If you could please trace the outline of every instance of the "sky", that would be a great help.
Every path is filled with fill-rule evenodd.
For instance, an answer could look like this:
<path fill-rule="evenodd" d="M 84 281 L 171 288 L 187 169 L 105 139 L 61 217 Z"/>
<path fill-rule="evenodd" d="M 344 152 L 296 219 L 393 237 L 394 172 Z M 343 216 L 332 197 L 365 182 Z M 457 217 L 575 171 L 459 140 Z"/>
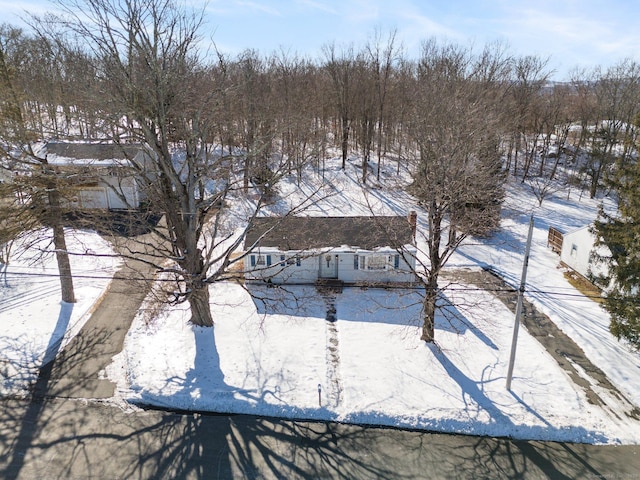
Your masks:
<path fill-rule="evenodd" d="M 211 37 L 220 51 L 233 55 L 248 49 L 255 49 L 267 54 L 281 50 L 317 59 L 322 57 L 322 46 L 334 43 L 338 46 L 361 46 L 378 30 L 385 36 L 395 30 L 409 57 L 418 57 L 421 42 L 432 37 L 464 45 L 472 44 L 480 48 L 487 44 L 499 41 L 507 45 L 511 54 L 550 57 L 549 68 L 555 72 L 553 79 L 566 81 L 575 67 L 591 68 L 595 66 L 608 67 L 626 58 L 640 60 L 640 18 L 637 0 L 447 0 L 211 0 L 207 3 L 191 0 L 193 6 L 206 8 L 206 22 L 203 32 L 206 37 Z M 53 8 L 46 0 L 26 0 L 18 1 L 0 0 L 0 22 L 19 24 L 24 11 L 39 12 Z"/>

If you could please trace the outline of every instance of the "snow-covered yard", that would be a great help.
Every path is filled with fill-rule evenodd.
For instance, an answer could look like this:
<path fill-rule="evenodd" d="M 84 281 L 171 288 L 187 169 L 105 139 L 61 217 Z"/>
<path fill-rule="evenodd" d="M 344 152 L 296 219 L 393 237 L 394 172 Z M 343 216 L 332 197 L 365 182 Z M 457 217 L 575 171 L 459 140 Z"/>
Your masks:
<path fill-rule="evenodd" d="M 445 293 L 459 308 L 439 315 L 436 327 L 437 346 L 426 345 L 419 340 L 420 291 L 347 288 L 342 293 L 322 297 L 312 287 L 268 288 L 248 285 L 249 291 L 270 297 L 267 305 L 255 299 L 237 283 L 220 283 L 210 286 L 215 326 L 211 329 L 190 326 L 187 312 L 178 308 L 166 310 L 151 322 L 137 317 L 126 339 L 124 350 L 106 372 L 118 385 L 117 399 L 169 408 L 243 413 L 303 419 L 323 419 L 483 435 L 600 443 L 640 444 L 640 422 L 627 418 L 621 407 L 613 412 L 590 404 L 580 386 L 576 386 L 539 343 L 521 328 L 511 393 L 504 388 L 513 327 L 513 314 L 490 293 L 462 283 Z M 531 194 L 518 185 L 509 188 L 501 230 L 489 239 L 470 239 L 453 258 L 449 268 L 478 268 L 488 264 L 515 285 L 519 281 L 529 217 L 533 212 L 536 222 L 526 296 L 584 349 L 586 354 L 635 405 L 640 405 L 640 356 L 608 334 L 608 315 L 594 302 L 579 295 L 557 267 L 560 258 L 545 247 L 548 225 L 574 227 L 590 223 L 595 217 L 597 201 L 560 198 L 547 199 L 540 208 Z M 33 358 L 32 365 L 42 358 L 55 328 L 60 306 L 55 297 L 47 307 L 42 296 L 21 302 L 22 307 L 2 307 L 16 293 L 31 290 L 21 285 L 2 290 L 0 305 L 6 345 L 13 341 L 15 351 Z M 326 172 L 335 194 L 308 210 L 319 214 L 362 215 L 372 208 L 375 213 L 405 215 L 409 209 L 421 209 L 403 192 L 371 189 L 365 200 L 355 179 L 356 169 L 343 173 L 337 167 Z M 293 186 L 282 185 L 283 203 L 293 202 Z M 335 303 L 337 321 L 327 321 L 327 307 Z M 17 362 L 3 353 L 3 361 L 15 367 Z M 6 392 L 21 387 L 15 383 L 4 386 Z"/>
<path fill-rule="evenodd" d="M 116 258 L 81 255 L 85 252 L 106 255 L 114 253 L 108 243 L 95 233 L 75 230 L 66 230 L 66 237 L 74 280 L 76 303 L 70 304 L 60 302 L 60 283 L 54 254 L 50 253 L 42 257 L 42 250 L 50 250 L 50 232 L 43 230 L 18 241 L 11 248 L 17 255 L 11 257 L 6 276 L 0 276 L 0 323 L 2 330 L 0 334 L 0 394 L 24 394 L 36 378 L 40 366 L 53 358 L 83 326 L 96 303 L 105 292 L 114 274 L 121 262 Z M 22 242 L 29 242 L 29 247 L 24 253 L 20 254 Z"/>

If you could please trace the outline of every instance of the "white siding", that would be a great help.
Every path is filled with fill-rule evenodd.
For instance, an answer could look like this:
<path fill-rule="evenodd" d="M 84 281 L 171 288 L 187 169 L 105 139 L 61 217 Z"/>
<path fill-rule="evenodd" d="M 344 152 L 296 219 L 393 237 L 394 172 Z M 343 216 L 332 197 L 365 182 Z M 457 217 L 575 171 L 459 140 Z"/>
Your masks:
<path fill-rule="evenodd" d="M 318 258 L 315 256 L 310 257 L 292 252 L 282 252 L 271 250 L 267 251 L 263 250 L 258 250 L 253 252 L 245 257 L 245 277 L 249 280 L 266 280 L 270 279 L 273 283 L 312 283 L 316 281 L 318 277 Z M 263 259 L 264 265 L 259 261 Z M 284 255 L 284 261 L 281 259 Z"/>
<path fill-rule="evenodd" d="M 586 226 L 564 235 L 561 256 L 561 261 L 580 274 L 588 278 L 591 274 L 598 275 L 606 273 L 606 267 L 600 263 L 592 261 L 591 257 L 596 239 L 590 231 L 591 226 Z M 606 247 L 602 247 L 601 255 L 607 255 L 609 251 Z"/>
<path fill-rule="evenodd" d="M 385 283 L 404 282 L 410 282 L 415 281 L 415 277 L 410 267 L 399 254 L 398 258 L 398 268 L 395 267 L 395 261 L 396 252 L 359 252 L 344 253 L 340 254 L 339 274 L 339 279 L 349 283 L 356 283 L 379 282 Z M 386 262 L 386 268 L 377 270 L 368 269 L 367 260 L 373 257 L 379 257 L 382 256 L 387 257 Z M 357 267 L 355 258 L 356 254 L 358 256 Z M 415 263 L 411 266 L 414 267 Z"/>
<path fill-rule="evenodd" d="M 249 280 L 270 280 L 274 283 L 313 283 L 318 279 L 321 269 L 320 262 L 325 260 L 327 254 L 338 257 L 338 266 L 337 271 L 338 279 L 346 283 L 368 283 L 379 282 L 383 283 L 410 282 L 416 281 L 412 270 L 415 266 L 415 253 L 407 255 L 411 264 L 407 263 L 400 254 L 397 261 L 398 265 L 396 269 L 396 252 L 341 251 L 307 252 L 282 252 L 262 249 L 251 253 L 245 257 L 245 277 Z M 369 270 L 365 259 L 365 267 L 362 269 L 362 258 L 384 255 L 388 260 L 386 268 L 378 270 Z M 357 264 L 355 259 L 357 255 Z"/>
<path fill-rule="evenodd" d="M 101 176 L 94 186 L 79 185 L 72 198 L 66 203 L 70 206 L 85 209 L 137 209 L 140 205 L 140 197 L 142 196 L 135 179 L 131 177 L 127 178 L 121 178 L 110 176 Z"/>
<path fill-rule="evenodd" d="M 108 197 L 108 208 L 115 209 L 130 209 L 137 208 L 139 204 L 137 186 L 134 179 L 131 177 L 126 178 L 108 177 L 104 177 L 99 181 L 105 184 Z"/>

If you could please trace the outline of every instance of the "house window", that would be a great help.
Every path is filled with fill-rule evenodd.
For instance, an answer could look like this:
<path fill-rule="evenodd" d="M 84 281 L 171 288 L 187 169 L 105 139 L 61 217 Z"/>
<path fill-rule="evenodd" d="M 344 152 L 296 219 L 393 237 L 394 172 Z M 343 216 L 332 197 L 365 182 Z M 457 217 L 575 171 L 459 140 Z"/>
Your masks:
<path fill-rule="evenodd" d="M 354 270 L 379 270 L 398 269 L 400 265 L 400 254 L 392 255 L 373 254 L 371 255 L 354 255 Z"/>
<path fill-rule="evenodd" d="M 255 264 L 261 267 L 262 266 L 267 265 L 267 267 L 272 264 L 271 263 L 271 255 L 255 255 Z M 254 264 L 254 260 L 253 259 L 254 255 L 251 255 L 251 266 L 255 265 Z"/>
<path fill-rule="evenodd" d="M 386 270 L 388 263 L 388 255 L 369 255 L 366 259 L 367 270 Z"/>
<path fill-rule="evenodd" d="M 571 257 L 575 258 L 577 255 L 577 248 L 578 248 L 576 244 L 572 244 L 570 255 Z"/>
<path fill-rule="evenodd" d="M 294 266 L 292 265 L 300 266 L 301 264 L 301 260 L 299 256 L 293 256 L 295 257 L 290 257 L 286 260 L 286 264 L 289 266 Z"/>
<path fill-rule="evenodd" d="M 285 267 L 287 262 L 285 264 L 285 257 L 286 259 L 285 255 L 281 255 L 280 258 L 281 262 L 280 265 L 281 267 Z"/>

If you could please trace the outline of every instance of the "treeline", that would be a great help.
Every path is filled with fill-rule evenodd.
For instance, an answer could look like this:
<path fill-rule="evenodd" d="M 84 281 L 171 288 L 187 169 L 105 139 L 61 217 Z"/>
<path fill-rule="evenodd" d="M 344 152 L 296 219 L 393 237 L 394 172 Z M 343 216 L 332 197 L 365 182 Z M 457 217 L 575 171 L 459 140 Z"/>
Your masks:
<path fill-rule="evenodd" d="M 503 167 L 544 196 L 551 182 L 565 184 L 571 182 L 595 196 L 608 169 L 617 162 L 624 163 L 633 158 L 637 141 L 640 103 L 640 65 L 625 60 L 610 68 L 576 72 L 573 81 L 556 85 L 549 82 L 551 72 L 544 58 L 513 56 L 501 43 L 478 49 L 426 40 L 418 58 L 408 58 L 393 31 L 387 35 L 377 32 L 362 46 L 326 45 L 315 59 L 282 51 L 264 55 L 249 49 L 234 57 L 213 50 L 163 59 L 167 72 L 162 85 L 154 85 L 154 66 L 133 48 L 125 69 L 110 64 L 113 58 L 88 48 L 80 38 L 53 32 L 57 24 L 40 21 L 39 30 L 32 34 L 6 24 L 0 27 L 0 85 L 19 85 L 18 98 L 6 98 L 15 92 L 5 87 L 0 95 L 1 122 L 9 129 L 19 103 L 30 138 L 121 138 L 128 129 L 118 124 L 129 115 L 108 99 L 127 95 L 139 106 L 156 104 L 159 96 L 170 98 L 165 114 L 175 142 L 189 142 L 195 131 L 205 143 L 219 145 L 230 155 L 243 152 L 245 180 L 265 171 L 274 155 L 286 162 L 289 170 L 301 176 L 303 167 L 311 162 L 319 166 L 336 147 L 341 152 L 343 165 L 351 154 L 362 159 L 361 181 L 368 181 L 370 162 L 396 161 L 399 168 L 410 163 L 434 142 L 440 124 L 454 116 L 463 123 L 476 122 L 466 134 L 500 139 L 498 152 L 505 160 Z M 466 136 L 459 128 L 454 134 Z"/>
<path fill-rule="evenodd" d="M 30 228 L 19 215 L 52 228 L 64 301 L 73 302 L 73 288 L 61 217 L 64 195 L 73 175 L 65 176 L 32 148 L 35 142 L 52 139 L 103 139 L 120 143 L 142 142 L 152 150 L 147 162 L 130 161 L 132 173 L 145 190 L 151 212 L 161 212 L 165 221 L 154 228 L 158 241 L 152 250 L 142 239 L 139 252 L 154 253 L 149 263 L 172 280 L 166 302 L 189 303 L 194 325 L 213 325 L 208 286 L 227 279 L 239 261 L 243 235 L 233 237 L 224 227 L 228 200 L 255 187 L 252 213 L 247 214 L 246 229 L 271 199 L 269 189 L 284 175 L 294 174 L 301 182 L 305 166 L 322 169 L 324 160 L 340 152 L 344 169 L 348 158 L 361 162 L 360 178 L 363 185 L 374 181 L 384 161 L 411 175 L 410 191 L 420 203 L 428 230 L 423 232 L 424 258 L 414 272 L 424 291 L 422 340 L 434 342 L 434 322 L 440 297 L 439 275 L 454 251 L 470 235 L 486 235 L 499 225 L 506 174 L 528 183 L 540 202 L 555 189 L 575 186 L 594 197 L 601 188 L 615 188 L 616 172 L 634 172 L 640 117 L 640 65 L 625 60 L 611 68 L 577 72 L 571 82 L 553 85 L 546 60 L 533 56 L 515 56 L 498 42 L 479 49 L 426 39 L 417 58 L 409 58 L 393 34 L 376 33 L 362 46 L 326 45 L 315 59 L 279 51 L 266 56 L 250 49 L 234 57 L 203 48 L 201 37 L 203 12 L 173 0 L 68 0 L 59 3 L 65 14 L 32 19 L 33 28 L 29 33 L 7 25 L 0 27 L 0 167 L 10 171 L 18 166 L 28 171 L 32 183 L 27 201 L 15 203 L 16 195 L 3 195 L 17 207 L 0 209 L 0 227 L 15 225 L 16 230 Z M 624 174 L 622 180 L 634 180 L 640 176 Z M 177 147 L 182 155 L 179 161 L 173 156 Z"/>

